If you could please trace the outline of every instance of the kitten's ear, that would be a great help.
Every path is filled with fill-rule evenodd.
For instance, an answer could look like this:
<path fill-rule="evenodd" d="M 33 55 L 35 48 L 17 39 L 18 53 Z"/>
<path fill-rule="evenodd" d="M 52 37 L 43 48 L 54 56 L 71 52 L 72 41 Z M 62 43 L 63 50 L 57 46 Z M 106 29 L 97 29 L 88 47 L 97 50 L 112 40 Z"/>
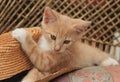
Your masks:
<path fill-rule="evenodd" d="M 43 18 L 43 22 L 46 24 L 55 22 L 57 19 L 57 12 L 48 7 L 46 7 L 44 11 Z"/>
<path fill-rule="evenodd" d="M 90 21 L 86 21 L 80 20 L 80 23 L 79 24 L 75 24 L 73 28 L 73 30 L 76 34 L 80 34 L 85 31 L 85 28 L 86 30 L 88 26 L 89 27 L 91 23 Z"/>

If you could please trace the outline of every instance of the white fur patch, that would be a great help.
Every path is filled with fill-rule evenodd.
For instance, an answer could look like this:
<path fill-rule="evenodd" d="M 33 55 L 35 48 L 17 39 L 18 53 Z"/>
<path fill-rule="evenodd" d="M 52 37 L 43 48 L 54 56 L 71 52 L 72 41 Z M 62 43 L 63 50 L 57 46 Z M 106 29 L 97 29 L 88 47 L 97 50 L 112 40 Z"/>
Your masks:
<path fill-rule="evenodd" d="M 114 59 L 109 57 L 109 58 L 102 62 L 102 65 L 105 66 L 110 66 L 119 65 L 119 63 Z"/>
<path fill-rule="evenodd" d="M 18 28 L 20 29 L 14 29 L 16 30 L 12 31 L 12 37 L 18 40 L 19 42 L 24 43 L 26 38 L 26 34 L 27 35 L 25 30 L 22 28 Z"/>
<path fill-rule="evenodd" d="M 32 79 L 26 79 L 28 80 L 23 80 L 20 82 L 34 82 L 30 80 Z"/>
<path fill-rule="evenodd" d="M 51 50 L 50 47 L 49 43 L 48 42 L 45 38 L 46 37 L 42 36 L 41 37 L 38 43 L 39 43 L 39 46 L 42 51 L 47 51 Z"/>

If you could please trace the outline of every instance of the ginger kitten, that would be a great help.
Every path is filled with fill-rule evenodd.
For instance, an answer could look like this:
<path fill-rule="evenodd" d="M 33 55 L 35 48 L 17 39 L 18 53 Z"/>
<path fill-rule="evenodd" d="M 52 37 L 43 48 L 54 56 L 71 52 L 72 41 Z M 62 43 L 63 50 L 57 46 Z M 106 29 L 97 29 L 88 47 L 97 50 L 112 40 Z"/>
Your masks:
<path fill-rule="evenodd" d="M 33 82 L 38 80 L 44 76 L 45 74 L 52 73 L 56 71 L 65 67 L 72 66 L 83 67 L 87 66 L 91 66 L 95 64 L 103 66 L 114 65 L 118 65 L 118 62 L 112 58 L 107 53 L 103 52 L 96 48 L 90 46 L 79 41 L 81 33 L 90 25 L 90 22 L 81 20 L 82 19 L 74 19 L 64 15 L 62 15 L 59 13 L 53 10 L 48 7 L 46 7 L 44 12 L 42 24 L 42 35 L 39 39 L 38 43 L 37 43 L 33 40 L 31 34 L 26 31 L 23 28 L 19 29 L 15 29 L 12 33 L 13 38 L 17 39 L 20 43 L 24 51 L 25 51 L 29 58 L 32 63 L 33 63 L 34 67 L 22 81 L 23 82 Z"/>

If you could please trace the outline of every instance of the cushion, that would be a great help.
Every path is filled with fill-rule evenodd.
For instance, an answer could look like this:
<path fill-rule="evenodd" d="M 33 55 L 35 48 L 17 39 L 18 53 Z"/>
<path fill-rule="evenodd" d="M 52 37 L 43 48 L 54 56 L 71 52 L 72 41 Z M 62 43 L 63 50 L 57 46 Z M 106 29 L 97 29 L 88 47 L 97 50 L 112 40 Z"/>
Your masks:
<path fill-rule="evenodd" d="M 72 72 L 67 74 L 61 75 L 63 76 L 58 77 L 50 82 L 120 82 L 120 77 L 119 79 L 120 73 L 120 65 L 116 66 L 106 66 L 102 67 L 98 66 L 86 67 Z"/>
<path fill-rule="evenodd" d="M 79 70 L 72 72 L 68 74 L 66 74 L 51 81 L 54 82 L 113 82 L 112 76 L 111 76 L 109 72 L 102 67 L 96 66 L 92 66 L 94 67 L 89 67 L 83 68 Z"/>

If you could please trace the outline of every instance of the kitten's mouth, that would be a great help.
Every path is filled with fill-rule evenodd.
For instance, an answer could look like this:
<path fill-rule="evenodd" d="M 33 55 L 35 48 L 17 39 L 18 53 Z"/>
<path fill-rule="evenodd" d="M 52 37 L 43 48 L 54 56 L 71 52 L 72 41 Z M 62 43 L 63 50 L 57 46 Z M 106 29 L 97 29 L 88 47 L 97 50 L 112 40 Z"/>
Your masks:
<path fill-rule="evenodd" d="M 60 50 L 54 50 L 55 53 L 62 53 L 62 51 Z"/>
<path fill-rule="evenodd" d="M 55 53 L 60 53 L 62 52 L 58 51 L 54 50 Z"/>

